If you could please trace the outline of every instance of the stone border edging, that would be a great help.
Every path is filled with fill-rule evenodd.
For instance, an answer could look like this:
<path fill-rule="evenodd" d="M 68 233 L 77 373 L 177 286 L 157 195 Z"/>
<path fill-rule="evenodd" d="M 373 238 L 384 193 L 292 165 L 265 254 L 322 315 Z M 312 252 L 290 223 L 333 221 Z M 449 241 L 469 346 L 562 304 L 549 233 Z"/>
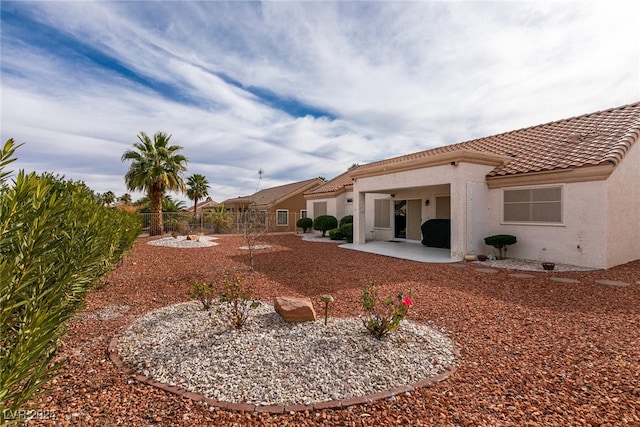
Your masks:
<path fill-rule="evenodd" d="M 336 409 L 342 409 L 351 406 L 369 403 L 385 399 L 401 394 L 437 384 L 447 379 L 458 370 L 456 366 L 447 366 L 445 371 L 434 376 L 409 385 L 402 386 L 368 395 L 340 400 L 333 400 L 314 403 L 307 405 L 303 404 L 291 405 L 258 405 L 228 402 L 208 398 L 200 394 L 191 392 L 179 387 L 156 381 L 125 366 L 117 351 L 118 337 L 113 337 L 110 342 L 107 351 L 109 358 L 115 366 L 126 374 L 138 381 L 191 400 L 205 402 L 208 406 L 240 412 L 251 412 L 279 414 L 309 410 Z M 454 343 L 454 354 L 459 360 L 460 356 L 459 346 Z"/>

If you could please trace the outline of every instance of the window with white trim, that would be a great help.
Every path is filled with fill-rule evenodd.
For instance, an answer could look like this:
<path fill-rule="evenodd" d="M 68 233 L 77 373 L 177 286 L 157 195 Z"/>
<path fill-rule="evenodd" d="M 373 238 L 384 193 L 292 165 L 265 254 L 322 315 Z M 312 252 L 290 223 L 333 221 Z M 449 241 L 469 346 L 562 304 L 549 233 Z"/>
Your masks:
<path fill-rule="evenodd" d="M 289 211 L 287 210 L 277 210 L 276 213 L 276 225 L 279 226 L 288 226 L 288 221 Z"/>
<path fill-rule="evenodd" d="M 308 210 L 304 209 L 300 211 L 300 218 L 306 218 L 308 216 L 307 211 Z"/>
<path fill-rule="evenodd" d="M 390 228 L 391 226 L 390 220 L 391 212 L 391 204 L 389 199 L 374 199 L 374 228 Z"/>
<path fill-rule="evenodd" d="M 260 210 L 259 213 L 259 221 L 260 225 L 266 225 L 267 211 L 265 210 Z"/>
<path fill-rule="evenodd" d="M 559 224 L 563 224 L 563 195 L 562 186 L 554 186 L 550 187 L 541 187 L 507 190 L 503 190 L 503 222 L 516 223 Z"/>

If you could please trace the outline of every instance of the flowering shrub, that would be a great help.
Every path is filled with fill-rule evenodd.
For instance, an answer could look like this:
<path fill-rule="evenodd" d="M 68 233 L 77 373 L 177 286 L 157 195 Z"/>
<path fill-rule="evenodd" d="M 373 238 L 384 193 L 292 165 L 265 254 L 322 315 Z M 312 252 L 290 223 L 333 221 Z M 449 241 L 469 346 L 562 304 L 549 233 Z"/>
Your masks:
<path fill-rule="evenodd" d="M 375 284 L 371 283 L 364 289 L 361 300 L 367 313 L 366 317 L 362 319 L 364 325 L 368 332 L 376 338 L 381 339 L 393 331 L 397 329 L 413 304 L 413 302 L 409 294 L 398 294 L 395 301 L 389 296 L 383 301 L 379 301 L 377 290 Z"/>
<path fill-rule="evenodd" d="M 239 277 L 235 274 L 231 279 L 227 278 L 224 279 L 224 284 L 217 309 L 217 313 L 227 317 L 231 326 L 237 329 L 241 329 L 248 319 L 251 310 L 256 309 L 261 303 L 257 300 L 252 298 L 252 293 L 242 287 Z"/>

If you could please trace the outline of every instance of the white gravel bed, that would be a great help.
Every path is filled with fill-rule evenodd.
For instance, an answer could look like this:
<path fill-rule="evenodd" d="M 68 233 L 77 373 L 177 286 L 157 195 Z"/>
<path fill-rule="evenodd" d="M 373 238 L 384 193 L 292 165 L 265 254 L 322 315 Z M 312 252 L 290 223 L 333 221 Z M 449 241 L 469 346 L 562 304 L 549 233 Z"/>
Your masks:
<path fill-rule="evenodd" d="M 243 246 L 239 247 L 239 249 L 244 250 L 248 250 L 250 249 L 255 250 L 266 249 L 271 247 L 271 245 L 254 245 L 250 248 L 249 246 Z"/>
<path fill-rule="evenodd" d="M 272 305 L 264 303 L 254 311 L 244 328 L 239 331 L 230 328 L 214 310 L 205 311 L 199 302 L 193 301 L 165 307 L 139 318 L 118 337 L 118 353 L 125 363 L 150 378 L 222 401 L 260 405 L 285 405 L 304 404 L 362 396 L 413 383 L 432 376 L 455 364 L 454 345 L 444 334 L 429 327 L 404 320 L 400 328 L 382 340 L 377 340 L 367 333 L 359 318 L 330 318 L 326 327 L 322 318 L 314 322 L 286 323 L 274 310 Z"/>
<path fill-rule="evenodd" d="M 305 241 L 321 242 L 326 243 L 331 243 L 344 244 L 346 240 L 331 240 L 328 234 L 328 232 L 325 237 L 323 237 L 319 234 L 311 233 L 302 233 L 300 234 L 296 234 L 299 236 Z"/>
<path fill-rule="evenodd" d="M 533 271 L 547 271 L 542 268 L 541 261 L 511 258 L 506 258 L 508 259 L 500 260 L 472 261 L 475 264 L 490 267 L 494 267 L 518 270 Z M 564 264 L 560 264 L 556 263 L 553 272 L 584 271 L 593 271 L 593 268 Z"/>
<path fill-rule="evenodd" d="M 148 245 L 157 246 L 169 247 L 174 248 L 197 248 L 208 247 L 217 245 L 219 244 L 213 241 L 218 238 L 210 236 L 197 236 L 196 240 L 187 240 L 187 236 L 178 236 L 176 237 L 166 237 L 151 241 L 147 242 Z"/>

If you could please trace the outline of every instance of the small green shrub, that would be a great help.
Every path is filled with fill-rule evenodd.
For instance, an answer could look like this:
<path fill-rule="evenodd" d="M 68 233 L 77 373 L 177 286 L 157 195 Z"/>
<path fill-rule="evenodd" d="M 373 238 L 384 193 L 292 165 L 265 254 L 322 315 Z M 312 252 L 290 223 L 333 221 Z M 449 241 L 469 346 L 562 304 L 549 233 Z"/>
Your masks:
<path fill-rule="evenodd" d="M 364 288 L 361 300 L 367 314 L 362 320 L 363 324 L 369 333 L 378 339 L 381 339 L 393 331 L 397 329 L 413 304 L 412 300 L 408 294 L 399 294 L 395 301 L 389 296 L 383 301 L 379 300 L 377 289 L 374 282 Z"/>
<path fill-rule="evenodd" d="M 485 244 L 492 246 L 499 251 L 498 259 L 504 260 L 506 257 L 507 246 L 510 245 L 517 243 L 516 237 L 512 235 L 495 235 L 484 238 Z"/>
<path fill-rule="evenodd" d="M 340 228 L 336 228 L 329 231 L 329 236 L 331 240 L 343 240 L 345 237 L 342 232 Z"/>
<path fill-rule="evenodd" d="M 340 219 L 339 225 L 342 226 L 346 224 L 352 224 L 353 222 L 353 215 L 346 215 Z"/>
<path fill-rule="evenodd" d="M 322 231 L 322 237 L 325 237 L 326 231 L 334 229 L 338 227 L 338 220 L 334 216 L 328 215 L 321 215 L 316 218 L 313 222 L 313 228 L 318 231 Z"/>
<path fill-rule="evenodd" d="M 198 299 L 202 304 L 204 310 L 209 310 L 212 306 L 213 302 L 215 298 L 215 285 L 212 283 L 208 283 L 197 281 L 191 282 L 191 287 L 190 296 L 195 299 Z"/>
<path fill-rule="evenodd" d="M 235 275 L 231 278 L 225 278 L 217 310 L 218 313 L 228 318 L 230 325 L 237 329 L 241 329 L 248 319 L 250 312 L 260 306 L 260 302 L 252 297 L 251 291 L 245 289 L 242 285 L 239 277 Z"/>
<path fill-rule="evenodd" d="M 313 220 L 311 218 L 305 217 L 306 218 L 301 218 L 297 220 L 296 225 L 298 228 L 302 228 L 303 229 L 303 233 L 307 233 L 307 229 L 311 228 L 313 224 Z"/>
<path fill-rule="evenodd" d="M 346 223 L 339 227 L 340 232 L 343 236 L 343 237 L 348 243 L 352 243 L 353 241 L 353 224 L 351 223 Z"/>

